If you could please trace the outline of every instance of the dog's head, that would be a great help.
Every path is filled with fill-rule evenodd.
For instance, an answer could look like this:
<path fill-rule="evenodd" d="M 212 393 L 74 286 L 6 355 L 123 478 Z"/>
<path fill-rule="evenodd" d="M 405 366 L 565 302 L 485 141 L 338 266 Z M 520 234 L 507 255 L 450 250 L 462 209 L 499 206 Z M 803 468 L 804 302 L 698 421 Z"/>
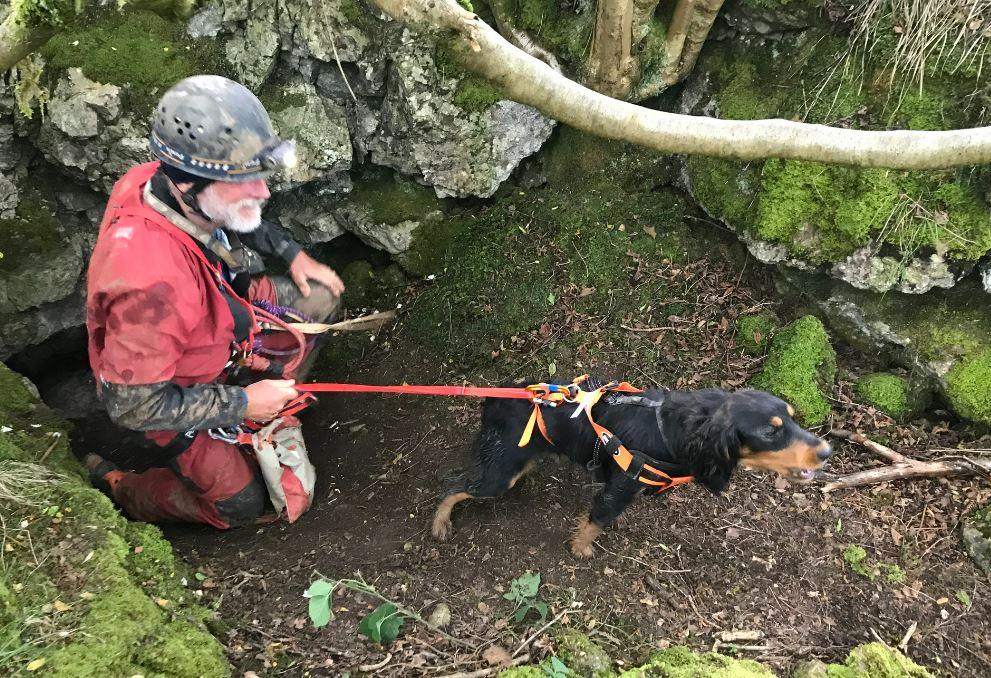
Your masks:
<path fill-rule="evenodd" d="M 793 419 L 795 412 L 792 407 L 777 397 L 762 391 L 741 391 L 731 395 L 725 405 L 729 408 L 729 418 L 739 437 L 739 463 L 746 468 L 769 470 L 794 480 L 810 482 L 816 472 L 832 454 L 830 446 L 824 441 L 798 425 Z"/>
<path fill-rule="evenodd" d="M 695 419 L 697 424 L 686 441 L 693 473 L 698 481 L 715 491 L 721 491 L 728 482 L 734 466 L 738 464 L 747 468 L 770 470 L 790 479 L 802 482 L 811 482 L 816 472 L 833 453 L 826 442 L 799 426 L 794 420 L 794 409 L 784 401 L 764 391 L 744 390 L 728 394 L 704 414 Z"/>

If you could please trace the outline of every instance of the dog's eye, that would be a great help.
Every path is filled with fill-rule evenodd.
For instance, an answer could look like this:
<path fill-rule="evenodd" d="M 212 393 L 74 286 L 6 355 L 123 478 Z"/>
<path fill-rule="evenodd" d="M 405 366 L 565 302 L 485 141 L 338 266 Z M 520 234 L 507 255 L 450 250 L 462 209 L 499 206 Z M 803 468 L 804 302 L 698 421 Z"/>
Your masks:
<path fill-rule="evenodd" d="M 764 435 L 769 438 L 778 435 L 783 429 L 783 427 L 767 426 L 764 432 Z"/>

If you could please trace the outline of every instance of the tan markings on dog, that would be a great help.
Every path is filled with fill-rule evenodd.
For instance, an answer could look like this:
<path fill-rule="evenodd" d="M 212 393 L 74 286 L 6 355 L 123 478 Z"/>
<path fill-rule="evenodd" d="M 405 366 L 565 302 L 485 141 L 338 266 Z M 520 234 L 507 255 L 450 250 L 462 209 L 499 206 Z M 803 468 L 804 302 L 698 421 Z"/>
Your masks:
<path fill-rule="evenodd" d="M 456 504 L 462 501 L 473 498 L 472 495 L 466 492 L 459 492 L 446 497 L 440 504 L 435 513 L 432 526 L 432 535 L 439 540 L 445 540 L 449 535 L 452 527 L 451 514 Z"/>
<path fill-rule="evenodd" d="M 577 556 L 583 558 L 593 557 L 594 551 L 591 545 L 602 531 L 602 528 L 597 525 L 588 518 L 588 516 L 583 516 L 574 531 L 570 542 L 572 553 Z"/>
<path fill-rule="evenodd" d="M 789 417 L 794 417 L 795 413 L 795 411 L 793 407 L 789 404 L 786 405 Z"/>
<path fill-rule="evenodd" d="M 773 416 L 770 420 L 771 426 L 777 428 L 783 426 L 783 420 L 777 416 Z"/>
<path fill-rule="evenodd" d="M 801 442 L 797 442 L 785 448 L 774 451 L 754 452 L 746 448 L 741 449 L 741 455 L 740 464 L 748 468 L 768 470 L 773 471 L 781 475 L 788 475 L 792 470 L 805 469 L 819 469 L 823 463 L 818 459 L 817 452 L 822 446 L 813 447 Z"/>
<path fill-rule="evenodd" d="M 514 487 L 517 482 L 525 475 L 532 471 L 536 466 L 536 462 L 532 460 L 528 461 L 522 471 L 515 475 L 511 480 L 508 487 L 510 488 Z"/>

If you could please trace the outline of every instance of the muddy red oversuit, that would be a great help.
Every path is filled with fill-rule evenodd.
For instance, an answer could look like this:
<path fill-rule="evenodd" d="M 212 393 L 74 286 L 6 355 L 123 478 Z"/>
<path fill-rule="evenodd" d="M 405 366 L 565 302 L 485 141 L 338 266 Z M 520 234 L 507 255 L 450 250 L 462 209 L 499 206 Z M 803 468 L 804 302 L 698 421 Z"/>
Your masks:
<path fill-rule="evenodd" d="M 220 529 L 253 522 L 267 508 L 266 488 L 253 461 L 237 447 L 209 437 L 206 429 L 235 426 L 243 421 L 247 400 L 243 387 L 220 383 L 236 338 L 243 339 L 251 325 L 249 311 L 220 286 L 217 275 L 228 273 L 217 256 L 193 240 L 145 201 L 142 193 L 147 182 L 154 195 L 179 207 L 169 195 L 157 161 L 135 167 L 117 182 L 111 194 L 88 271 L 87 314 L 90 362 L 110 418 L 127 429 L 144 431 L 162 453 L 152 469 L 141 473 L 128 473 L 111 488 L 115 499 L 132 518 L 145 521 L 175 521 L 207 523 Z M 239 272 L 230 283 L 243 299 L 293 306 L 320 321 L 334 312 L 337 300 L 324 288 L 314 285 L 310 297 L 303 299 L 294 284 L 284 277 L 252 277 Z M 263 253 L 280 255 L 289 262 L 301 250 L 298 245 L 267 224 L 252 236 L 251 247 Z"/>

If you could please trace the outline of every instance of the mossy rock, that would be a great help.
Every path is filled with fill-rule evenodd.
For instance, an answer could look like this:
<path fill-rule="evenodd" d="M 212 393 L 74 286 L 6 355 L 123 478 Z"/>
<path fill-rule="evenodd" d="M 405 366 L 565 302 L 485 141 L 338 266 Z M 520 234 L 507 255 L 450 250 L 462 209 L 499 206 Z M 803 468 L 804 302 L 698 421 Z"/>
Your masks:
<path fill-rule="evenodd" d="M 827 397 L 831 392 L 836 373 L 836 359 L 826 331 L 820 320 L 814 316 L 805 316 L 779 332 L 774 338 L 763 369 L 751 382 L 754 387 L 774 394 L 791 404 L 796 410 L 798 419 L 806 425 L 812 426 L 824 423 L 829 416 L 830 406 Z"/>
<path fill-rule="evenodd" d="M 54 196 L 43 194 L 38 187 L 29 184 L 20 187 L 19 201 L 12 219 L 0 219 L 0 280 L 6 279 L 10 275 L 28 266 L 43 267 L 47 257 L 64 246 L 66 239 L 65 232 L 55 214 L 55 201 Z"/>
<path fill-rule="evenodd" d="M 185 34 L 185 22 L 176 20 L 169 12 L 172 4 L 164 2 L 161 14 L 143 10 L 120 12 L 115 9 L 101 14 L 72 30 L 56 34 L 41 50 L 49 70 L 56 72 L 72 67 L 79 67 L 88 79 L 105 84 L 128 85 L 129 109 L 138 116 L 148 115 L 163 92 L 184 77 L 203 73 L 230 75 L 218 44 L 210 40 L 191 41 Z"/>
<path fill-rule="evenodd" d="M 65 424 L 48 411 L 21 377 L 0 365 L 0 424 L 11 430 L 0 434 L 0 459 L 8 463 L 40 462 L 56 474 L 37 494 L 38 507 L 25 503 L 0 505 L 0 509 L 9 520 L 24 521 L 31 533 L 32 551 L 21 547 L 5 553 L 5 567 L 0 580 L 0 641 L 9 652 L 4 660 L 16 668 L 44 659 L 44 675 L 65 678 L 138 675 L 227 677 L 231 673 L 220 645 L 203 626 L 211 614 L 199 605 L 181 580 L 193 578 L 156 527 L 126 521 L 106 496 L 89 486 L 82 469 L 69 450 Z M 66 611 L 49 611 L 54 600 L 69 606 Z M 46 636 L 38 638 L 38 619 L 43 619 Z M 57 558 L 42 558 L 38 567 L 38 556 L 57 552 Z"/>
<path fill-rule="evenodd" d="M 963 541 L 969 555 L 978 567 L 991 575 L 991 504 L 973 512 L 964 522 L 962 528 Z"/>
<path fill-rule="evenodd" d="M 851 651 L 843 665 L 834 664 L 828 665 L 827 674 L 828 678 L 930 678 L 930 673 L 896 650 L 881 643 L 871 643 L 856 647 Z"/>
<path fill-rule="evenodd" d="M 740 316 L 736 322 L 737 333 L 736 338 L 737 344 L 743 348 L 744 352 L 751 355 L 762 355 L 770 343 L 773 332 L 780 326 L 780 321 L 775 313 L 771 311 L 765 311 L 760 313 Z"/>
<path fill-rule="evenodd" d="M 928 406 L 928 391 L 918 383 L 918 379 L 912 379 L 889 373 L 877 373 L 863 376 L 855 382 L 855 392 L 861 401 L 888 414 L 897 421 L 905 421 L 917 415 Z"/>
<path fill-rule="evenodd" d="M 928 266 L 933 253 L 948 265 L 979 260 L 991 247 L 991 219 L 979 171 L 914 172 L 855 168 L 783 159 L 750 162 L 692 156 L 685 165 L 692 193 L 706 211 L 752 239 L 784 249 L 766 255 L 829 267 L 869 248 L 875 263 L 868 269 L 855 262 L 835 274 L 858 280 L 864 278 L 876 289 L 919 285 L 918 266 Z M 976 86 L 975 74 L 947 68 L 928 75 L 924 90 L 891 77 L 890 58 L 896 45 L 889 40 L 879 40 L 861 69 L 836 68 L 851 51 L 846 37 L 815 28 L 780 40 L 755 43 L 709 42 L 695 71 L 703 73 L 720 118 L 735 119 L 785 118 L 830 125 L 841 119 L 854 128 L 957 129 L 980 123 L 958 103 Z M 750 0 L 750 5 L 761 10 L 784 4 L 776 0 Z M 877 35 L 894 36 L 893 26 L 879 26 Z"/>
<path fill-rule="evenodd" d="M 991 350 L 986 350 L 971 356 L 967 356 L 953 367 L 946 375 L 946 386 L 947 394 L 955 410 L 963 416 L 974 421 L 991 424 Z"/>
<path fill-rule="evenodd" d="M 714 652 L 696 654 L 686 647 L 678 646 L 663 651 L 653 656 L 649 662 L 643 666 L 625 671 L 620 674 L 620 678 L 773 678 L 775 674 L 765 667 L 755 661 L 734 659 Z"/>
<path fill-rule="evenodd" d="M 586 635 L 576 631 L 570 630 L 560 633 L 556 638 L 557 656 L 568 668 L 576 676 L 584 678 L 603 678 L 613 675 L 611 658 L 601 647 L 589 639 Z"/>

